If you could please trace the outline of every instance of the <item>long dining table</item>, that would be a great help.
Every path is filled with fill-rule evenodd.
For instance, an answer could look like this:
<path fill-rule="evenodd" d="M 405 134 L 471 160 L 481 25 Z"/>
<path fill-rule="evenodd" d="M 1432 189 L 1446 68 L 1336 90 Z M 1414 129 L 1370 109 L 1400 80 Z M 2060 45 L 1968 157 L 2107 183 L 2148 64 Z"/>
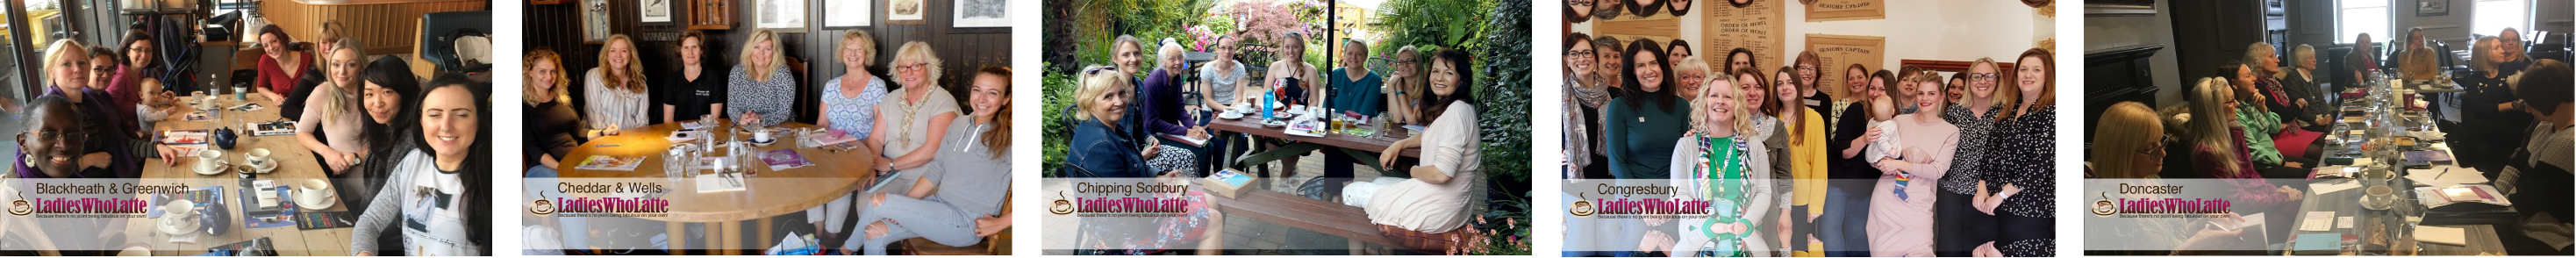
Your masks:
<path fill-rule="evenodd" d="M 752 158 L 739 166 L 750 175 L 743 178 L 743 190 L 701 192 L 695 181 L 673 184 L 658 197 L 670 204 L 668 211 L 627 214 L 632 218 L 666 222 L 669 236 L 676 240 L 687 238 L 686 223 L 708 224 L 710 244 L 700 246 L 724 254 L 737 254 L 746 249 L 742 244 L 749 239 L 762 248 L 779 239 L 771 239 L 770 218 L 802 211 L 826 204 L 871 184 L 878 176 L 874 168 L 880 156 L 866 148 L 836 149 L 800 146 L 795 133 L 779 134 L 778 142 L 764 146 L 744 145 L 756 151 L 791 150 L 811 162 L 812 166 L 774 170 Z M 714 134 L 734 133 L 737 138 L 718 136 L 703 136 L 676 143 L 669 137 L 693 121 L 657 124 L 592 139 L 570 150 L 559 176 L 568 180 L 598 179 L 619 180 L 667 178 L 664 167 L 672 164 L 663 155 L 677 144 L 692 144 L 697 147 L 730 139 L 744 140 L 752 138 L 732 125 L 732 120 L 710 120 L 698 131 Z M 575 165 L 594 156 L 643 158 L 632 170 L 584 169 Z M 822 128 L 816 125 L 790 122 L 773 127 L 797 130 Z M 616 195 L 611 193 L 564 193 L 571 198 L 604 198 Z M 685 241 L 673 240 L 668 248 L 675 252 L 691 249 Z M 746 236 L 741 221 L 756 221 L 750 229 L 755 234 Z M 712 173 L 704 169 L 696 169 L 692 175 Z"/>
<path fill-rule="evenodd" d="M 185 104 L 167 120 L 156 123 L 152 131 L 156 134 L 173 130 L 210 130 L 229 127 L 239 135 L 232 149 L 224 149 L 211 143 L 199 147 L 223 153 L 221 161 L 198 158 L 194 156 L 153 158 L 142 161 L 140 185 L 186 185 L 196 187 L 218 187 L 224 209 L 232 220 L 221 223 L 223 234 L 215 235 L 203 231 L 193 232 L 193 242 L 172 242 L 172 235 L 156 231 L 157 218 L 130 219 L 125 230 L 128 242 L 142 243 L 156 256 L 198 255 L 216 251 L 209 249 L 266 238 L 265 248 L 273 249 L 277 255 L 294 256 L 317 255 L 349 255 L 354 227 L 302 230 L 294 225 L 247 229 L 249 220 L 280 219 L 290 222 L 295 219 L 272 216 L 249 218 L 245 201 L 240 171 L 254 171 L 250 176 L 259 180 L 274 180 L 278 186 L 295 187 L 317 183 L 326 185 L 333 184 L 313 154 L 297 140 L 295 135 L 252 136 L 248 130 L 255 123 L 291 121 L 280 117 L 280 107 L 268 106 L 274 102 L 255 94 L 240 96 L 224 95 L 214 98 L 212 116 L 205 120 L 186 120 L 186 113 L 207 111 Z M 247 169 L 246 153 L 256 149 L 266 149 L 276 164 L 270 173 Z M 314 204 L 294 205 L 298 213 L 348 211 L 347 199 L 373 196 L 336 196 L 326 208 L 308 209 Z M 195 167 L 204 161 L 230 165 L 228 169 L 211 174 L 200 174 Z M 256 104 L 264 107 L 256 110 L 240 111 L 232 109 L 246 104 Z M 294 202 L 291 196 L 279 196 L 282 202 Z M 165 164 L 167 159 L 180 159 L 176 164 Z M 350 222 L 359 214 L 347 213 Z M 138 198 L 153 199 L 145 194 L 137 194 Z M 224 250 L 235 254 L 240 250 Z"/>
<path fill-rule="evenodd" d="M 2443 255 L 2448 256 L 2505 255 L 2499 228 L 2492 224 L 2443 220 L 2449 212 L 2433 211 L 2420 200 L 2417 188 L 2428 186 L 2409 176 L 2411 169 L 2405 169 L 2408 157 L 2393 151 L 2371 151 L 2367 149 L 2384 145 L 2400 151 L 2434 151 L 2450 155 L 2452 145 L 2423 139 L 2412 145 L 2401 145 L 2397 139 L 2403 135 L 2377 135 L 2357 132 L 2397 130 L 2419 132 L 2438 131 L 2433 117 L 2414 107 L 2412 95 L 2454 92 L 2455 85 L 2404 83 L 2394 80 L 2373 80 L 2364 84 L 2368 88 L 2354 90 L 2360 94 L 2376 94 L 2385 99 L 2379 101 L 2357 94 L 2343 100 L 2335 117 L 2328 133 L 2339 137 L 2322 140 L 2326 160 L 2371 160 L 2366 163 L 2348 164 L 2360 170 L 2373 170 L 2354 174 L 2360 178 L 2312 180 L 2309 189 L 2345 184 L 2359 184 L 2351 187 L 2386 186 L 2397 189 L 2391 206 L 2372 210 L 2363 205 L 2368 199 L 2363 189 L 2351 189 L 2322 193 L 2307 190 L 2296 215 L 2315 213 L 2350 217 L 2354 224 L 2334 226 L 2322 231 L 2292 230 L 2293 234 L 2332 233 L 2355 236 L 2359 245 L 2340 251 L 2345 255 Z M 2450 244 L 2418 240 L 2416 232 L 2423 227 L 2444 227 L 2460 229 L 2462 243 Z M 2464 168 L 2451 168 L 2433 177 L 2456 173 L 2477 174 Z M 2456 167 L 2441 160 L 2434 167 Z M 2286 254 L 2292 251 L 2285 247 L 2280 251 Z"/>
<path fill-rule="evenodd" d="M 1408 136 L 1408 129 L 1390 128 L 1368 136 L 1362 136 L 1345 133 L 1330 133 L 1318 136 L 1289 135 L 1284 128 L 1265 126 L 1257 115 L 1247 115 L 1239 119 L 1228 119 L 1217 117 L 1210 117 L 1206 127 L 1213 131 L 1245 134 L 1257 139 L 1281 139 L 1292 143 L 1247 154 L 1225 167 L 1257 166 L 1280 160 L 1304 155 L 1318 150 L 1333 149 L 1342 153 L 1328 153 L 1324 155 L 1349 155 L 1360 158 L 1362 166 L 1381 171 L 1387 171 L 1371 158 L 1381 155 L 1385 148 Z M 1420 157 L 1420 148 L 1409 148 L 1394 154 L 1408 157 Z M 1268 174 L 1265 170 L 1257 176 L 1267 183 Z M 1404 173 L 1385 173 L 1390 176 L 1411 177 Z M 1167 142 L 1181 141 L 1173 136 L 1165 135 Z M 1294 169 L 1295 164 L 1287 164 L 1288 169 Z M 1324 164 L 1329 166 L 1342 164 Z"/>

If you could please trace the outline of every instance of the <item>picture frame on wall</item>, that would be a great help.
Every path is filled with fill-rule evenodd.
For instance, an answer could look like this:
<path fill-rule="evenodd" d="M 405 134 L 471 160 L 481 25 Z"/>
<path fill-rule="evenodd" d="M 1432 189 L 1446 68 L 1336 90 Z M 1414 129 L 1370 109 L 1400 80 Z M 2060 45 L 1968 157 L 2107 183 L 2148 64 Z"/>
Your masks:
<path fill-rule="evenodd" d="M 1005 0 L 952 0 L 954 4 L 950 33 L 1006 33 L 1011 26 Z"/>
<path fill-rule="evenodd" d="M 887 24 L 918 25 L 924 24 L 924 22 L 929 4 L 927 0 L 887 0 L 886 10 Z"/>
<path fill-rule="evenodd" d="M 754 15 L 754 28 L 761 29 L 768 29 L 783 33 L 805 33 L 807 13 L 804 0 L 757 0 Z"/>
<path fill-rule="evenodd" d="M 602 43 L 614 34 L 609 10 L 610 0 L 584 0 L 580 4 L 581 25 L 584 43 L 597 44 Z"/>
<path fill-rule="evenodd" d="M 640 0 L 641 7 L 638 10 L 638 16 L 644 25 L 662 26 L 675 24 L 677 13 L 673 6 L 684 0 Z"/>
<path fill-rule="evenodd" d="M 2451 7 L 2450 0 L 2418 0 L 2415 6 L 2415 16 L 2447 16 Z"/>
<path fill-rule="evenodd" d="M 871 26 L 876 14 L 873 9 L 875 1 L 869 0 L 853 0 L 851 1 L 829 1 L 825 3 L 825 19 L 823 27 L 827 29 L 842 29 L 863 28 Z"/>

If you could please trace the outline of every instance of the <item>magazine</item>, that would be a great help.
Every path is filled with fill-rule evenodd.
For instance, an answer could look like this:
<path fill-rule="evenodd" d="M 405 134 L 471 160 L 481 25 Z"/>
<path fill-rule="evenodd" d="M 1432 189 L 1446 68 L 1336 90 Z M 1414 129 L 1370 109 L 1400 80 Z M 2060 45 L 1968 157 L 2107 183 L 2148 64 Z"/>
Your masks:
<path fill-rule="evenodd" d="M 771 171 L 775 171 L 812 166 L 813 164 L 791 149 L 781 149 L 777 150 L 769 150 L 761 156 L 764 163 L 768 165 Z"/>
<path fill-rule="evenodd" d="M 594 170 L 633 171 L 644 161 L 645 157 L 641 156 L 636 156 L 622 157 L 602 155 L 595 155 L 578 164 L 575 169 Z"/>
<path fill-rule="evenodd" d="M 296 133 L 295 125 L 293 122 L 279 121 L 278 122 L 256 123 L 245 124 L 245 128 L 251 128 L 250 133 L 253 136 L 263 136 L 292 135 Z"/>
<path fill-rule="evenodd" d="M 167 144 L 201 144 L 208 143 L 209 131 L 202 129 L 195 130 L 180 130 L 164 131 L 156 142 Z"/>

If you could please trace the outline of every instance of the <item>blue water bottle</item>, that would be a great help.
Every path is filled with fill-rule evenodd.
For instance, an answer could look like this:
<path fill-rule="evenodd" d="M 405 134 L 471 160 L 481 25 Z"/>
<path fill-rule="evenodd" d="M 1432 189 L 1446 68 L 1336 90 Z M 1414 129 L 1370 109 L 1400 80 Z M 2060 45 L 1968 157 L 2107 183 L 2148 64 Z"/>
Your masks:
<path fill-rule="evenodd" d="M 1261 102 L 1261 116 L 1264 121 L 1273 119 L 1272 103 L 1275 102 L 1275 94 L 1263 94 L 1264 97 Z"/>

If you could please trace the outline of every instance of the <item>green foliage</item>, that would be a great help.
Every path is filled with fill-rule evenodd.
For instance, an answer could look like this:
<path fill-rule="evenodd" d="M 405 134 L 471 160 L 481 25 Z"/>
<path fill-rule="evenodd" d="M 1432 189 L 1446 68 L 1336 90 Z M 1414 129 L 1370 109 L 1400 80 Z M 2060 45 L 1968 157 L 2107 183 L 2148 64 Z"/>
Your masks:
<path fill-rule="evenodd" d="M 1482 42 L 1477 39 L 1484 38 L 1486 24 L 1460 21 L 1486 20 L 1485 17 L 1527 17 L 1527 12 L 1506 16 L 1494 16 L 1485 12 L 1494 8 L 1495 3 L 1487 0 L 1391 0 L 1380 5 L 1370 25 L 1373 29 L 1390 32 L 1381 42 L 1371 44 L 1373 53 L 1390 54 L 1405 45 L 1434 46 L 1461 49 L 1477 49 Z"/>
<path fill-rule="evenodd" d="M 1073 131 L 1070 113 L 1057 111 L 1073 105 L 1073 92 L 1075 88 L 1075 78 L 1072 73 L 1060 73 L 1050 72 L 1043 75 L 1041 93 L 1044 106 L 1039 111 L 1043 114 L 1041 130 L 1046 137 L 1040 137 L 1043 148 L 1042 175 L 1046 177 L 1065 177 L 1060 172 L 1062 167 L 1066 165 L 1066 158 L 1069 154 L 1069 141 Z"/>
<path fill-rule="evenodd" d="M 1470 252 L 1482 255 L 1527 255 L 1531 253 L 1527 241 L 1529 234 L 1527 225 L 1515 225 L 1529 222 L 1532 167 L 1529 161 L 1532 154 L 1530 113 L 1532 100 L 1531 89 L 1532 64 L 1527 54 L 1531 49 L 1528 0 L 1496 0 L 1489 13 L 1480 17 L 1508 17 L 1496 19 L 1482 19 L 1480 43 L 1469 49 L 1482 61 L 1476 74 L 1486 77 L 1475 80 L 1484 83 L 1477 99 L 1484 101 L 1486 106 L 1479 118 L 1482 139 L 1480 143 L 1483 169 L 1495 175 L 1489 195 L 1497 207 L 1487 216 L 1504 218 L 1510 222 L 1498 229 L 1488 224 L 1485 230 L 1503 230 L 1510 235 L 1486 238 L 1485 249 Z"/>

